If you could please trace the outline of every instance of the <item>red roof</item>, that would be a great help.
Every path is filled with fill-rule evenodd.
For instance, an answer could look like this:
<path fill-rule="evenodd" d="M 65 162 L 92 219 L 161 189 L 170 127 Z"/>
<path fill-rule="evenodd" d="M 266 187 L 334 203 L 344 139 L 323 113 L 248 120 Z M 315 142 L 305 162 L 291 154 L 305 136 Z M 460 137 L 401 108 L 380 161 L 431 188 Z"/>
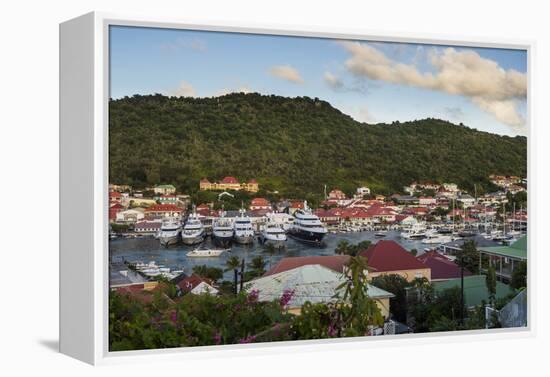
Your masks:
<path fill-rule="evenodd" d="M 200 181 L 200 183 L 210 183 L 210 181 L 206 178 L 202 178 Z"/>
<path fill-rule="evenodd" d="M 195 274 L 192 274 L 192 275 L 185 278 L 180 281 L 177 285 L 183 292 L 189 292 L 196 287 L 202 282 L 203 282 L 211 286 L 213 284 L 211 280 L 206 278 L 201 277 Z"/>
<path fill-rule="evenodd" d="M 436 251 L 430 251 L 417 257 L 417 260 L 423 264 L 431 269 L 431 276 L 432 280 L 450 279 L 459 278 L 461 275 L 460 267 L 455 263 L 445 256 L 441 254 Z M 469 276 L 472 274 L 466 270 L 464 272 L 464 276 Z"/>
<path fill-rule="evenodd" d="M 229 176 L 225 176 L 221 182 L 221 183 L 228 184 L 238 184 L 239 182 L 235 177 Z"/>
<path fill-rule="evenodd" d="M 253 198 L 251 202 L 251 206 L 270 206 L 270 204 L 268 200 L 264 198 Z"/>
<path fill-rule="evenodd" d="M 173 204 L 156 204 L 145 209 L 146 212 L 182 212 L 182 209 Z"/>
<path fill-rule="evenodd" d="M 291 208 L 299 209 L 303 209 L 304 207 L 304 203 L 300 201 L 296 201 L 291 203 Z"/>
<path fill-rule="evenodd" d="M 116 203 L 114 204 L 111 206 L 110 205 L 110 209 L 122 209 L 126 208 L 119 203 Z"/>
<path fill-rule="evenodd" d="M 281 260 L 272 268 L 263 275 L 267 276 L 286 271 L 307 265 L 315 265 L 317 264 L 341 273 L 343 272 L 344 267 L 348 265 L 351 256 L 343 255 L 336 255 L 332 256 L 315 256 L 293 257 L 286 257 Z"/>
<path fill-rule="evenodd" d="M 255 179 L 251 179 L 247 182 L 250 184 L 257 184 L 257 181 Z"/>
<path fill-rule="evenodd" d="M 418 261 L 411 253 L 404 249 L 401 245 L 394 241 L 388 240 L 380 240 L 377 243 L 370 245 L 368 249 L 361 252 L 358 254 L 367 258 L 367 263 L 369 267 L 378 272 L 383 272 L 403 270 L 423 269 L 427 267 Z"/>
<path fill-rule="evenodd" d="M 109 192 L 109 197 L 112 198 L 122 197 L 122 194 L 118 192 L 114 191 L 110 191 L 112 192 Z"/>

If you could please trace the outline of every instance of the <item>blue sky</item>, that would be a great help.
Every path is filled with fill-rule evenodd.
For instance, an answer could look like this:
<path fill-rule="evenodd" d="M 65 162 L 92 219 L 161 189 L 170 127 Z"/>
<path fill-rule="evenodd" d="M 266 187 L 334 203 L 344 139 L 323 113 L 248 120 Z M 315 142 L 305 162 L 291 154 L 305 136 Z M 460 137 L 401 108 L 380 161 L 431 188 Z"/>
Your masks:
<path fill-rule="evenodd" d="M 255 92 L 293 97 L 302 96 L 319 97 L 358 120 L 370 123 L 414 120 L 429 117 L 441 118 L 493 133 L 511 135 L 525 134 L 526 88 L 527 55 L 525 51 L 500 49 L 471 48 L 395 43 L 338 41 L 326 39 L 130 27 L 111 27 L 110 39 L 111 77 L 111 98 L 117 98 L 139 94 L 161 93 L 171 95 L 210 97 L 237 91 Z"/>

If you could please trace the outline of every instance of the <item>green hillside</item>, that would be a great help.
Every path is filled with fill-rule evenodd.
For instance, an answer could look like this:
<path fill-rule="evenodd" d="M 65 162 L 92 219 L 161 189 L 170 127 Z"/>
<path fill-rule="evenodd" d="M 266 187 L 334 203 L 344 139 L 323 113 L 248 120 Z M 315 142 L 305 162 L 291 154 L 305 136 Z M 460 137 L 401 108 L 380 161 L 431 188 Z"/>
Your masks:
<path fill-rule="evenodd" d="M 329 188 L 338 187 L 349 193 L 359 185 L 366 185 L 381 193 L 399 191 L 413 180 L 450 181 L 470 189 L 475 182 L 480 190 L 490 187 L 487 178 L 489 174 L 526 176 L 527 142 L 525 137 L 511 137 L 495 135 L 436 119 L 427 119 L 404 123 L 380 124 L 359 123 L 322 100 L 305 97 L 291 98 L 253 94 L 232 94 L 216 98 L 180 98 L 161 96 L 137 96 L 110 101 L 110 181 L 140 187 L 161 183 L 173 183 L 180 191 L 192 193 L 197 190 L 199 178 L 219 179 L 227 175 L 233 175 L 242 180 L 256 178 L 265 190 L 278 190 L 284 195 L 298 197 L 310 193 L 321 194 L 325 183 Z"/>

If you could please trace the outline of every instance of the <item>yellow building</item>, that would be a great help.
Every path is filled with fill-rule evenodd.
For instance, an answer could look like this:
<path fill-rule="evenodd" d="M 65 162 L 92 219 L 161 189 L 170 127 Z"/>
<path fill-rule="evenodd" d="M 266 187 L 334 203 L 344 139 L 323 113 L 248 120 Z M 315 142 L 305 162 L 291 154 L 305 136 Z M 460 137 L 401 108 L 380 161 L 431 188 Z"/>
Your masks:
<path fill-rule="evenodd" d="M 234 177 L 230 176 L 226 176 L 219 182 L 211 182 L 206 178 L 201 179 L 199 183 L 199 187 L 201 191 L 213 190 L 217 191 L 221 191 L 232 190 L 237 191 L 241 190 L 254 193 L 259 190 L 259 186 L 255 179 L 251 179 L 250 181 L 241 183 Z"/>
<path fill-rule="evenodd" d="M 381 240 L 371 246 L 367 249 L 359 253 L 359 255 L 367 258 L 369 280 L 382 275 L 388 275 L 393 274 L 400 275 L 408 281 L 412 281 L 416 278 L 425 278 L 431 282 L 431 269 L 420 262 L 414 256 L 395 241 L 385 240 Z"/>

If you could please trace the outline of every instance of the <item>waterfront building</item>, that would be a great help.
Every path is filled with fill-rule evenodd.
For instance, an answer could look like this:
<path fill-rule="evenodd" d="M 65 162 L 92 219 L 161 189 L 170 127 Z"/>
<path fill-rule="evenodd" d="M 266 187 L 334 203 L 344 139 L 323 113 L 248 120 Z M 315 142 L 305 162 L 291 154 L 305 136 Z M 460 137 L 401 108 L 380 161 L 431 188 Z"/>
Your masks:
<path fill-rule="evenodd" d="M 113 191 L 122 193 L 123 192 L 130 192 L 132 191 L 132 187 L 128 185 L 109 184 L 109 191 Z"/>
<path fill-rule="evenodd" d="M 475 197 L 474 199 L 471 195 L 465 194 L 461 194 L 463 195 L 458 196 L 457 201 L 463 204 L 464 207 L 469 207 L 474 205 L 475 203 Z"/>
<path fill-rule="evenodd" d="M 272 208 L 271 204 L 267 199 L 263 198 L 253 198 L 251 202 L 249 208 L 251 210 L 268 210 L 268 211 L 272 210 Z"/>
<path fill-rule="evenodd" d="M 416 278 L 425 278 L 431 282 L 431 269 L 420 262 L 409 252 L 396 242 L 389 240 L 380 240 L 377 243 L 370 245 L 368 249 L 361 251 L 358 255 L 366 257 L 368 261 L 369 271 L 369 279 L 382 275 L 398 274 L 410 282 Z"/>
<path fill-rule="evenodd" d="M 167 217 L 180 217 L 183 213 L 183 209 L 176 206 L 172 204 L 156 204 L 145 209 L 145 214 L 146 218 L 151 219 L 155 219 Z"/>
<path fill-rule="evenodd" d="M 157 234 L 160 230 L 162 224 L 162 220 L 141 220 L 143 221 L 138 221 L 134 226 L 134 232 L 140 234 L 149 235 L 153 235 Z"/>
<path fill-rule="evenodd" d="M 116 214 L 116 222 L 119 223 L 135 223 L 144 219 L 145 216 L 143 208 L 133 208 L 135 209 L 130 209 L 121 211 L 117 213 Z"/>

